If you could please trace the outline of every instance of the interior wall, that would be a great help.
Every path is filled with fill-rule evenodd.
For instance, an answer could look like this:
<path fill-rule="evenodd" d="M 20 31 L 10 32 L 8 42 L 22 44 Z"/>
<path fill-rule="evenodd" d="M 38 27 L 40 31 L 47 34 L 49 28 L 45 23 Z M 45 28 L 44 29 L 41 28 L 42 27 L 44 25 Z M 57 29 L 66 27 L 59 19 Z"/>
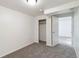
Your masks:
<path fill-rule="evenodd" d="M 10 9 L 0 6 L 0 57 L 1 57 L 14 51 L 24 47 L 28 45 L 33 43 L 34 41 L 33 42 L 34 38 L 34 35 L 33 37 L 34 33 L 34 27 L 33 29 L 34 25 L 33 19 L 35 19 L 31 16 L 29 16 L 25 14 L 21 13 L 17 11 L 15 11 L 11 9 Z"/>
<path fill-rule="evenodd" d="M 79 57 L 79 7 L 75 9 L 74 14 L 74 21 L 73 21 L 74 23 L 74 27 L 73 30 L 74 28 L 73 33 L 73 45 L 77 54 L 77 57 Z"/>

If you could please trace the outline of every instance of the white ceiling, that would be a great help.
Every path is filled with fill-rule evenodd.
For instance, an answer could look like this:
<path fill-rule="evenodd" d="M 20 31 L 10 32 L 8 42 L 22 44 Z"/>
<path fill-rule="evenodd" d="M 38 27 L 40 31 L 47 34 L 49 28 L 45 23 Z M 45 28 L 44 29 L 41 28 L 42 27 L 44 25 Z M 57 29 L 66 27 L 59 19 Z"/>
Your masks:
<path fill-rule="evenodd" d="M 44 13 L 40 11 L 40 9 L 44 9 L 43 10 L 55 7 L 56 6 L 57 6 L 67 3 L 74 1 L 76 0 L 38 0 L 38 2 L 36 6 L 31 6 L 27 5 L 27 4 L 26 0 L 0 0 L 0 5 L 10 8 L 15 10 L 20 11 L 27 14 L 34 16 L 37 16 L 42 14 Z"/>

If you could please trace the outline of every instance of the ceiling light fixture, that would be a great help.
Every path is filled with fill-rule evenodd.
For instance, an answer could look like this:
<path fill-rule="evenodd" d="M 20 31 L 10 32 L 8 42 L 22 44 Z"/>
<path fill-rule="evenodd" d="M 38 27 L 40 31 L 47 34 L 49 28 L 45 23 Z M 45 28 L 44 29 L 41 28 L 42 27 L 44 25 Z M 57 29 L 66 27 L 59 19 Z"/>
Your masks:
<path fill-rule="evenodd" d="M 38 0 L 27 0 L 27 3 L 32 6 L 36 5 L 37 1 Z"/>

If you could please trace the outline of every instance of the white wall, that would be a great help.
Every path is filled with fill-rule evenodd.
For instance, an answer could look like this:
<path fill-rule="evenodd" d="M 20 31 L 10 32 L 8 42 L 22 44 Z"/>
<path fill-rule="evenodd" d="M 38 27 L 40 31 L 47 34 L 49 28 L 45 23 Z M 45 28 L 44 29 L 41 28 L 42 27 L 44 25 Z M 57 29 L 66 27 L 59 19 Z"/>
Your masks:
<path fill-rule="evenodd" d="M 51 16 L 49 16 L 47 17 L 46 26 L 46 38 L 47 44 L 45 45 L 49 46 L 52 46 L 52 40 L 53 42 L 52 37 L 52 21 Z"/>
<path fill-rule="evenodd" d="M 66 17 L 60 17 L 58 18 L 59 26 L 59 36 L 62 37 L 72 37 L 72 17 L 70 16 Z"/>
<path fill-rule="evenodd" d="M 0 57 L 1 57 L 16 50 L 17 50 L 26 46 L 33 43 L 34 41 L 33 42 L 34 37 L 33 39 L 34 35 L 33 37 L 34 34 L 33 32 L 34 32 L 33 26 L 34 27 L 33 17 L 26 15 L 17 11 L 12 10 L 4 7 L 0 6 Z"/>
<path fill-rule="evenodd" d="M 73 45 L 76 51 L 78 58 L 79 56 L 79 8 L 77 8 L 76 10 L 75 8 L 74 19 L 74 26 L 73 39 Z"/>

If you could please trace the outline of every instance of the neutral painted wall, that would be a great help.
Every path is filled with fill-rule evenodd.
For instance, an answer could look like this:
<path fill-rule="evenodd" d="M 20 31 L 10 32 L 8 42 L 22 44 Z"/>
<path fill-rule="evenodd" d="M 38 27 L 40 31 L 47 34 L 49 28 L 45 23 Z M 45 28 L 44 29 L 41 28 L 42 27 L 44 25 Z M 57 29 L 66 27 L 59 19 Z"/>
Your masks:
<path fill-rule="evenodd" d="M 46 26 L 46 36 L 47 44 L 45 45 L 49 46 L 52 46 L 52 40 L 53 42 L 52 37 L 52 21 L 51 16 L 49 16 L 47 17 Z"/>
<path fill-rule="evenodd" d="M 34 31 L 33 27 L 34 27 L 33 17 L 26 15 L 17 11 L 12 10 L 4 7 L 0 6 L 0 57 L 1 57 L 16 50 L 17 50 L 26 46 L 33 43 L 34 41 L 33 42 L 34 37 L 33 34 L 34 36 Z"/>
<path fill-rule="evenodd" d="M 74 21 L 74 25 L 73 36 L 73 45 L 76 51 L 78 58 L 79 56 L 79 8 L 76 8 L 75 11 L 74 15 L 74 19 L 73 23 Z"/>

